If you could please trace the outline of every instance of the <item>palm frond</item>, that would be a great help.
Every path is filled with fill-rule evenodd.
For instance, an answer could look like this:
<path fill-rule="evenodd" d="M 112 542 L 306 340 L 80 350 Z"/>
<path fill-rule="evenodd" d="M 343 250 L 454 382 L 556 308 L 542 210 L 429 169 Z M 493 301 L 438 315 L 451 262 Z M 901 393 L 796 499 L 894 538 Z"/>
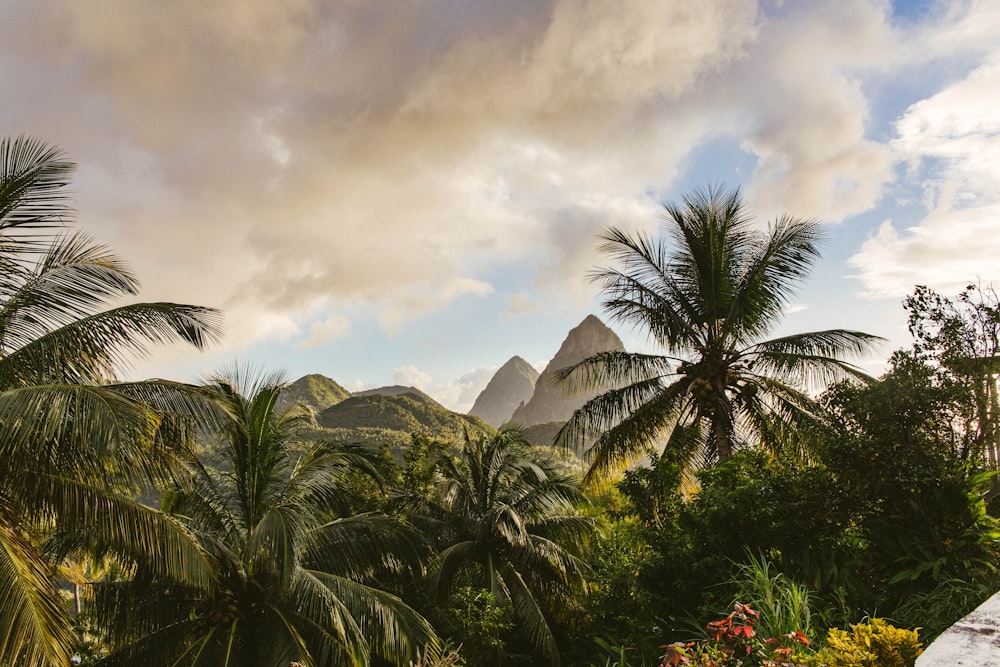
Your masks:
<path fill-rule="evenodd" d="M 91 484 L 72 479 L 42 478 L 41 485 L 45 486 L 44 494 L 55 512 L 63 531 L 54 538 L 64 554 L 70 548 L 85 547 L 99 555 L 111 553 L 128 562 L 145 564 L 154 574 L 185 585 L 209 589 L 214 583 L 214 564 L 201 547 L 195 536 L 174 518 L 116 492 L 96 488 Z"/>
<path fill-rule="evenodd" d="M 374 513 L 368 513 L 338 519 L 310 528 L 303 545 L 305 552 L 304 560 L 308 567 L 359 580 L 367 580 L 381 573 L 405 571 L 418 572 L 427 556 L 426 549 L 419 534 L 396 518 Z"/>
<path fill-rule="evenodd" d="M 624 387 L 608 390 L 590 400 L 577 410 L 560 430 L 555 439 L 556 445 L 576 449 L 593 438 L 603 436 L 607 431 L 617 426 L 663 392 L 668 385 L 659 376 L 650 379 L 634 383 Z"/>
<path fill-rule="evenodd" d="M 372 653 L 399 664 L 416 657 L 418 650 L 425 645 L 438 646 L 439 640 L 434 630 L 426 620 L 396 596 L 351 580 L 318 571 L 309 571 L 310 575 L 329 589 L 350 613 L 350 618 L 355 619 L 362 636 L 366 639 Z"/>
<path fill-rule="evenodd" d="M 62 151 L 33 138 L 21 136 L 13 139 L 7 138 L 0 141 L 0 234 L 19 241 L 19 251 L 26 251 L 47 245 L 47 240 L 38 233 L 63 226 L 71 213 L 63 193 L 75 165 L 66 159 Z"/>
<path fill-rule="evenodd" d="M 57 592 L 52 583 L 52 574 L 45 560 L 6 515 L 0 514 L 0 629 L 0 661 L 4 664 L 25 664 L 61 666 L 67 664 L 70 656 L 68 647 L 72 646 L 74 638 Z"/>
<path fill-rule="evenodd" d="M 860 332 L 836 329 L 798 334 L 759 342 L 747 348 L 743 355 L 763 373 L 768 373 L 803 386 L 813 386 L 850 377 L 867 378 L 866 374 L 847 360 L 862 359 L 882 342 L 882 338 Z"/>
<path fill-rule="evenodd" d="M 689 401 L 686 385 L 682 382 L 675 382 L 664 387 L 657 382 L 630 388 L 617 392 L 613 391 L 597 397 L 575 413 L 564 429 L 579 428 L 576 424 L 578 416 L 582 418 L 590 418 L 587 412 L 591 403 L 598 409 L 609 410 L 602 416 L 595 408 L 595 414 L 601 421 L 595 420 L 589 425 L 585 422 L 583 426 L 610 426 L 603 430 L 586 452 L 590 462 L 590 467 L 584 479 L 585 483 L 618 470 L 646 452 L 650 445 L 658 439 L 666 436 L 684 413 Z M 632 389 L 632 394 L 623 393 Z M 563 437 L 562 431 L 556 440 Z"/>
<path fill-rule="evenodd" d="M 72 236 L 57 238 L 31 270 L 8 275 L 4 283 L 6 296 L 0 309 L 0 349 L 5 353 L 17 349 L 56 328 L 64 326 L 101 309 L 111 300 L 138 292 L 138 281 L 106 247 L 95 245 L 85 234 L 77 233 Z"/>
<path fill-rule="evenodd" d="M 783 215 L 769 230 L 767 236 L 757 241 L 739 277 L 731 307 L 726 320 L 731 335 L 737 340 L 752 340 L 764 335 L 774 326 L 795 290 L 808 275 L 814 262 L 819 256 L 818 245 L 823 236 L 819 222 L 812 220 L 802 220 Z"/>
<path fill-rule="evenodd" d="M 547 657 L 552 665 L 557 667 L 561 664 L 561 660 L 555 638 L 536 599 L 519 573 L 513 568 L 509 566 L 501 566 L 501 575 L 513 613 L 518 622 L 518 626 L 526 635 L 533 645 Z"/>
<path fill-rule="evenodd" d="M 39 472 L 64 470 L 74 466 L 81 470 L 93 473 L 103 468 L 102 457 L 116 456 L 142 469 L 141 456 L 133 456 L 154 438 L 160 419 L 150 408 L 106 387 L 69 384 L 21 387 L 0 392 L 0 423 L 5 431 L 0 450 L 3 455 L 19 457 L 21 470 Z"/>
<path fill-rule="evenodd" d="M 113 381 L 119 368 L 127 367 L 132 360 L 146 356 L 151 345 L 187 342 L 201 349 L 219 338 L 221 329 L 218 310 L 210 308 L 169 303 L 138 303 L 119 307 L 76 320 L 30 341 L 0 360 L 0 386 L 12 387 L 36 383 L 69 382 L 85 384 L 95 384 Z"/>
<path fill-rule="evenodd" d="M 630 385 L 654 378 L 661 378 L 671 373 L 671 359 L 658 355 L 631 353 L 623 351 L 608 351 L 598 353 L 567 367 L 558 369 L 553 376 L 556 383 L 562 386 L 567 394 L 571 395 L 587 391 Z"/>

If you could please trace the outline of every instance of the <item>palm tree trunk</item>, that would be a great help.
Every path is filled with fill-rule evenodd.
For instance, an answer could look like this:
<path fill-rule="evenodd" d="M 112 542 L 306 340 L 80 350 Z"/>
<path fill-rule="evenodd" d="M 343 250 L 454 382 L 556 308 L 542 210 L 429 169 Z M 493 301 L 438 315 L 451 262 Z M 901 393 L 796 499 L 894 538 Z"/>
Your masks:
<path fill-rule="evenodd" d="M 724 410 L 717 408 L 713 417 L 713 428 L 715 435 L 719 464 L 723 463 L 732 457 L 732 447 L 733 435 L 732 422 L 727 417 Z"/>

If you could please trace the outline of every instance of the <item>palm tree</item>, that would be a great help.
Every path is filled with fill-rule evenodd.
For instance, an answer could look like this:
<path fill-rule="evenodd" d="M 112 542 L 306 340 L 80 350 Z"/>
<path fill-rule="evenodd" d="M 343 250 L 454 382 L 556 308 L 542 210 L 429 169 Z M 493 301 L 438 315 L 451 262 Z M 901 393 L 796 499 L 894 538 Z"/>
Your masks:
<path fill-rule="evenodd" d="M 765 339 L 778 322 L 785 306 L 818 257 L 819 223 L 782 215 L 764 231 L 755 229 L 739 190 L 711 187 L 684 198 L 682 205 L 666 204 L 668 235 L 655 238 L 611 228 L 602 233 L 600 249 L 615 261 L 616 267 L 598 270 L 593 276 L 605 293 L 604 307 L 613 319 L 645 330 L 663 354 L 612 352 L 600 353 L 562 371 L 558 377 L 572 389 L 613 387 L 579 408 L 559 434 L 563 442 L 577 443 L 594 437 L 588 479 L 622 467 L 659 444 L 663 451 L 701 452 L 704 464 L 729 459 L 734 449 L 748 443 L 771 441 L 799 420 L 816 416 L 815 405 L 807 393 L 811 385 L 848 375 L 864 375 L 849 361 L 864 356 L 880 338 L 860 332 L 836 329 Z"/>
<path fill-rule="evenodd" d="M 101 585 L 95 600 L 100 623 L 109 630 L 113 652 L 102 665 L 287 665 L 294 661 L 307 665 L 368 665 L 375 654 L 397 665 L 415 657 L 421 646 L 436 646 L 435 634 L 427 622 L 397 597 L 366 583 L 382 573 L 398 573 L 419 560 L 419 542 L 386 515 L 342 516 L 345 480 L 359 472 L 374 475 L 375 453 L 357 446 L 321 442 L 302 453 L 293 445 L 296 431 L 307 415 L 297 407 L 279 415 L 274 408 L 285 383 L 276 375 L 264 375 L 236 368 L 213 379 L 207 389 L 228 416 L 216 438 L 220 469 L 211 469 L 192 457 L 178 474 L 164 504 L 165 510 L 182 522 L 216 563 L 213 579 L 203 585 L 185 585 L 139 568 L 132 582 Z"/>
<path fill-rule="evenodd" d="M 0 629 L 0 664 L 66 665 L 75 640 L 65 608 L 52 582 L 53 571 L 36 538 L 57 528 L 64 548 L 87 546 L 126 558 L 141 556 L 156 561 L 158 570 L 191 582 L 205 581 L 208 570 L 203 554 L 192 549 L 181 526 L 120 492 L 121 485 L 138 484 L 157 468 L 157 452 L 166 442 L 165 413 L 157 409 L 189 403 L 173 384 L 161 382 L 117 383 L 116 370 L 131 357 L 146 354 L 151 344 L 184 341 L 200 348 L 219 336 L 218 313 L 212 309 L 169 303 L 139 303 L 108 307 L 138 292 L 137 278 L 111 253 L 82 234 L 65 232 L 71 213 L 63 195 L 73 166 L 58 150 L 31 138 L 0 140 Z"/>
<path fill-rule="evenodd" d="M 517 624 L 528 639 L 556 665 L 560 657 L 546 615 L 546 608 L 572 608 L 575 594 L 585 589 L 581 564 L 575 552 L 594 526 L 590 518 L 579 515 L 576 508 L 581 499 L 578 481 L 556 470 L 555 465 L 534 457 L 521 429 L 507 424 L 491 435 L 474 439 L 467 438 L 457 458 L 444 454 L 438 457 L 439 482 L 430 495 L 410 495 L 411 520 L 431 537 L 440 551 L 439 563 L 430 581 L 439 602 L 444 602 L 461 572 L 479 577 L 480 585 L 511 610 Z"/>

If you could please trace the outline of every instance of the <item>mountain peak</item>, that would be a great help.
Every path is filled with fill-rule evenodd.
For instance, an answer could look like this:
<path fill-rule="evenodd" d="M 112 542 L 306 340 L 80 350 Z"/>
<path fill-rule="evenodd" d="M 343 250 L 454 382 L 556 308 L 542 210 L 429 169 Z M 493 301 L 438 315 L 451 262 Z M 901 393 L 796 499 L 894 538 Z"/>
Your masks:
<path fill-rule="evenodd" d="M 279 395 L 277 406 L 278 410 L 282 411 L 297 403 L 302 403 L 317 411 L 321 411 L 347 398 L 351 394 L 335 381 L 321 374 L 309 374 L 298 379 L 288 385 Z"/>
<path fill-rule="evenodd" d="M 479 417 L 493 426 L 498 426 L 509 419 L 515 410 L 531 397 L 539 372 L 520 356 L 514 356 L 505 363 L 494 375 L 478 397 L 468 414 Z"/>
<path fill-rule="evenodd" d="M 554 376 L 556 371 L 573 365 L 595 354 L 610 351 L 624 351 L 624 346 L 620 338 L 597 317 L 591 314 L 569 332 L 556 354 L 536 381 L 534 391 L 529 401 L 514 411 L 511 421 L 524 426 L 568 420 L 571 414 L 599 392 L 566 396 L 560 387 L 554 385 Z"/>
<path fill-rule="evenodd" d="M 429 402 L 437 405 L 437 401 L 421 390 L 413 386 L 391 385 L 354 392 L 350 395 L 354 397 L 375 396 L 403 396 L 409 394 L 425 402 Z"/>

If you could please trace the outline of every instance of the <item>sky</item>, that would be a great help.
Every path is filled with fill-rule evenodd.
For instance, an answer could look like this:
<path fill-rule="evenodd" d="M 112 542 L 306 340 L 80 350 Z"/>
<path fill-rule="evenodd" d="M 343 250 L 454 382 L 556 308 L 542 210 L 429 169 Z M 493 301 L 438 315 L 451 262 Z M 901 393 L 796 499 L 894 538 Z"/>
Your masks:
<path fill-rule="evenodd" d="M 739 185 L 761 227 L 782 213 L 825 221 L 823 254 L 775 334 L 848 327 L 889 339 L 865 367 L 877 374 L 892 349 L 910 346 L 901 301 L 919 283 L 952 295 L 967 283 L 1000 281 L 1000 1 L 766 0 L 381 0 L 174 0 L 7 0 L 0 5 L 0 125 L 5 136 L 32 135 L 60 147 L 78 164 L 72 191 L 78 226 L 128 260 L 143 283 L 142 298 L 220 307 L 227 318 L 224 341 L 205 352 L 165 347 L 126 371 L 132 376 L 195 380 L 236 360 L 286 372 L 289 378 L 320 372 L 353 389 L 390 384 L 418 385 L 451 409 L 466 411 L 495 370 L 514 354 L 544 366 L 569 330 L 591 313 L 602 316 L 599 291 L 586 275 L 607 262 L 596 249 L 595 235 L 608 225 L 657 233 L 663 205 L 707 184 Z M 613 324 L 629 350 L 649 349 L 644 332 Z"/>

